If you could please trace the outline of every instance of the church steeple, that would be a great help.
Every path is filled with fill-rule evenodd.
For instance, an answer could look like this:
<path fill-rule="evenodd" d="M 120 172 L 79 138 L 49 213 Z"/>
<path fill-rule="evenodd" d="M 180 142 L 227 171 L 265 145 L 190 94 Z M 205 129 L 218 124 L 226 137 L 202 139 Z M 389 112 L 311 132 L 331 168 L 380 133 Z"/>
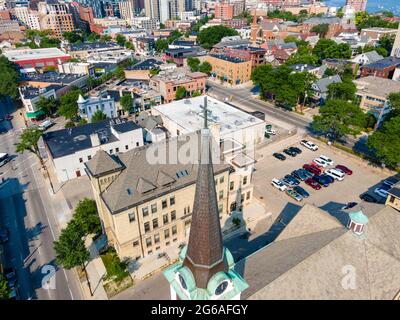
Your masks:
<path fill-rule="evenodd" d="M 198 288 L 207 288 L 208 282 L 213 275 L 220 271 L 227 271 L 228 269 L 223 259 L 223 252 L 222 235 L 219 218 L 218 206 L 216 193 L 211 151 L 211 134 L 208 128 L 207 117 L 207 97 L 204 98 L 204 128 L 201 132 L 201 143 L 200 160 L 197 177 L 195 196 L 189 240 L 186 257 L 183 264 L 191 270 L 194 276 Z"/>

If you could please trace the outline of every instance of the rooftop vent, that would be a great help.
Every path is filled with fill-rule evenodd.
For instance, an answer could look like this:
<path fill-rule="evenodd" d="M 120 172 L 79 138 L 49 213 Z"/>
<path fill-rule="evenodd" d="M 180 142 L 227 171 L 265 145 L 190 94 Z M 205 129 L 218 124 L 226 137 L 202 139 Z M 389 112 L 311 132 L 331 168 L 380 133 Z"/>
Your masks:
<path fill-rule="evenodd" d="M 181 178 L 189 175 L 188 171 L 185 169 L 186 170 L 181 170 L 176 173 L 177 178 Z"/>
<path fill-rule="evenodd" d="M 350 219 L 347 227 L 351 230 L 352 230 L 355 235 L 362 235 L 364 232 L 365 226 L 366 226 L 368 222 L 368 218 L 360 209 L 359 211 L 353 212 L 349 214 L 349 219 Z"/>
<path fill-rule="evenodd" d="M 133 195 L 133 193 L 131 189 L 129 188 L 126 189 L 128 195 Z"/>

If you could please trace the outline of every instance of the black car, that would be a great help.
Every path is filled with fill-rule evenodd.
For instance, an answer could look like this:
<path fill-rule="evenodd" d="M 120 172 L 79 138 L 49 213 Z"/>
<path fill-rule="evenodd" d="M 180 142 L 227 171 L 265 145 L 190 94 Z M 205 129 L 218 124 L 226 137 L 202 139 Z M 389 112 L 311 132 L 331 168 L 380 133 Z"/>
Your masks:
<path fill-rule="evenodd" d="M 297 155 L 297 153 L 292 150 L 288 149 L 284 149 L 283 151 L 284 153 L 293 157 L 296 157 Z"/>
<path fill-rule="evenodd" d="M 326 174 L 319 175 L 322 177 L 322 178 L 327 180 L 329 182 L 327 183 L 332 183 L 336 180 L 334 178 Z"/>
<path fill-rule="evenodd" d="M 295 170 L 290 174 L 293 176 L 298 179 L 302 181 L 304 181 L 308 178 L 310 177 L 304 172 L 305 170 L 304 171 L 300 169 L 296 170 Z"/>
<path fill-rule="evenodd" d="M 340 209 L 344 210 L 350 209 L 356 206 L 358 204 L 355 202 L 350 202 L 348 203 Z"/>
<path fill-rule="evenodd" d="M 284 183 L 290 187 L 296 186 L 300 184 L 299 180 L 298 180 L 294 177 L 290 175 L 286 175 L 282 180 Z"/>
<path fill-rule="evenodd" d="M 284 154 L 278 153 L 273 153 L 273 156 L 278 159 L 282 161 L 286 160 L 286 156 L 282 155 Z"/>
<path fill-rule="evenodd" d="M 328 187 L 330 183 L 327 179 L 321 176 L 315 175 L 312 179 L 320 184 L 325 187 Z"/>
<path fill-rule="evenodd" d="M 373 203 L 377 203 L 378 201 L 375 197 L 369 194 L 365 193 L 361 195 L 360 194 L 360 199 L 365 201 L 368 202 Z"/>
<path fill-rule="evenodd" d="M 302 152 L 302 150 L 300 148 L 292 146 L 293 147 L 291 147 L 288 149 L 298 154 L 301 154 Z"/>
<path fill-rule="evenodd" d="M 295 191 L 299 194 L 304 198 L 308 198 L 310 195 L 305 189 L 299 186 L 296 186 L 292 189 Z"/>

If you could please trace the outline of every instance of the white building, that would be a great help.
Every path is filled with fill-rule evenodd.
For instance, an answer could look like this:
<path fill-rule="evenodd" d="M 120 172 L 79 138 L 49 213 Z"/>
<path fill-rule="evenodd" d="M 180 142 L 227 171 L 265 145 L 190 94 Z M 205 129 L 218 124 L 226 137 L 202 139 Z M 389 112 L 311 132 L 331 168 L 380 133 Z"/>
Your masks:
<path fill-rule="evenodd" d="M 58 69 L 59 73 L 72 74 L 86 74 L 92 76 L 94 76 L 94 68 L 92 64 L 84 62 L 66 62 L 68 63 L 60 64 L 58 65 Z"/>
<path fill-rule="evenodd" d="M 134 27 L 141 29 L 150 30 L 155 30 L 159 29 L 160 25 L 160 23 L 158 19 L 151 18 L 147 16 L 145 17 L 136 17 L 133 19 L 129 20 L 129 24 Z"/>
<path fill-rule="evenodd" d="M 19 91 L 22 102 L 26 110 L 26 114 L 27 118 L 33 118 L 33 114 L 36 116 L 39 110 L 36 108 L 36 104 L 42 96 L 47 99 L 52 98 L 56 99 L 56 91 L 61 86 L 55 85 L 51 85 L 45 88 L 41 88 L 25 86 L 19 87 Z"/>
<path fill-rule="evenodd" d="M 103 113 L 109 118 L 112 118 L 116 116 L 116 108 L 114 99 L 110 96 L 102 97 L 104 96 L 83 98 L 81 94 L 77 100 L 79 111 L 80 117 L 85 119 L 90 123 L 93 115 L 93 114 L 100 110 Z"/>
<path fill-rule="evenodd" d="M 247 27 L 243 27 L 245 28 L 236 29 L 236 30 L 239 34 L 242 39 L 250 39 L 251 35 L 251 28 Z"/>
<path fill-rule="evenodd" d="M 44 134 L 43 139 L 51 159 L 54 165 L 58 180 L 62 182 L 84 175 L 86 175 L 84 163 L 92 158 L 100 148 L 110 154 L 122 153 L 137 147 L 144 146 L 142 128 L 131 121 L 124 121 L 120 119 L 110 119 L 102 121 L 83 125 L 71 128 L 49 132 Z"/>
<path fill-rule="evenodd" d="M 91 63 L 110 63 L 117 64 L 126 60 L 132 58 L 133 53 L 131 50 L 123 49 L 121 50 L 117 50 L 102 52 L 100 52 L 94 53 L 86 57 L 86 62 Z"/>
<path fill-rule="evenodd" d="M 208 122 L 214 136 L 217 141 L 223 141 L 232 140 L 245 147 L 251 147 L 264 141 L 265 122 L 251 115 L 232 106 L 213 98 L 207 96 L 208 111 L 209 117 Z M 203 110 L 205 95 L 197 97 L 175 101 L 171 103 L 152 107 L 152 114 L 156 116 L 160 115 L 163 121 L 163 125 L 170 133 L 172 137 L 187 133 L 191 133 L 201 129 L 204 124 Z"/>
<path fill-rule="evenodd" d="M 32 10 L 27 7 L 15 7 L 14 10 L 15 17 L 16 17 L 18 21 L 19 21 L 30 29 L 41 30 L 39 15 L 38 11 L 36 11 Z"/>

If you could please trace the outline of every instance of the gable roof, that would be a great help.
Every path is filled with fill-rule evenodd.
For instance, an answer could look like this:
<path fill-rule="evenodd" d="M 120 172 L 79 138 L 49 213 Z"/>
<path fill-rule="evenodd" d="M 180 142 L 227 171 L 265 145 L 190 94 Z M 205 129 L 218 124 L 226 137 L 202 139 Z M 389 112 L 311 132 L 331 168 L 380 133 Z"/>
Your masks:
<path fill-rule="evenodd" d="M 333 83 L 337 83 L 342 82 L 342 81 L 339 75 L 335 75 L 329 77 L 323 78 L 315 82 L 315 86 L 317 87 L 320 92 L 325 93 L 323 92 L 328 92 L 328 86 Z"/>
<path fill-rule="evenodd" d="M 106 152 L 100 148 L 92 158 L 91 160 L 85 163 L 86 168 L 89 170 L 92 175 L 96 177 L 97 176 L 108 173 L 114 172 L 123 169 L 123 166 L 110 155 Z"/>

